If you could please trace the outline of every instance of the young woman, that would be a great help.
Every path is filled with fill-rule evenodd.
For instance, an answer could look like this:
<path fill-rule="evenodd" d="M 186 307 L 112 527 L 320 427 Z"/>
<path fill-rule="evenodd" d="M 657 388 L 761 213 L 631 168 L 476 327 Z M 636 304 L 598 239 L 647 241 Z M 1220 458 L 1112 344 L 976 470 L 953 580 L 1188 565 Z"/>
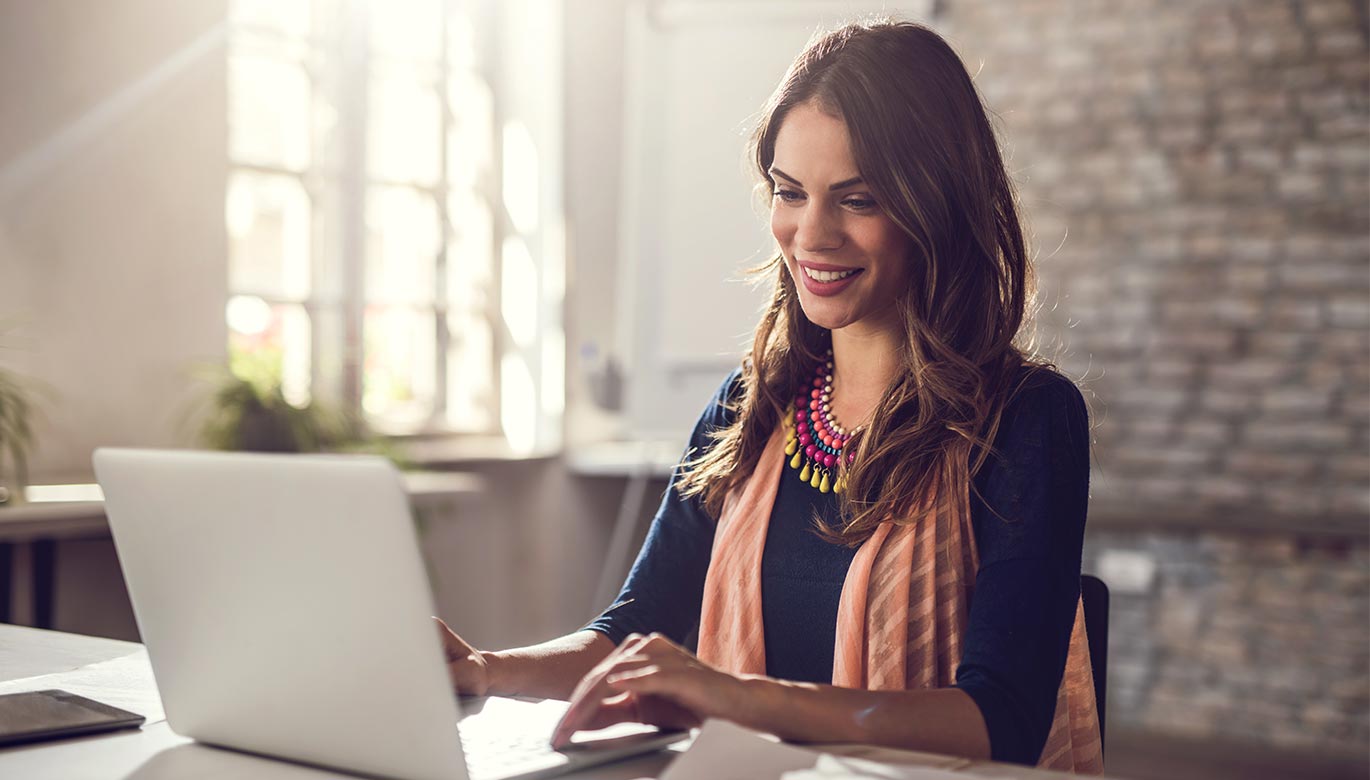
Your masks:
<path fill-rule="evenodd" d="M 755 163 L 771 202 L 775 287 L 749 355 L 706 407 L 618 602 L 582 631 L 535 647 L 481 653 L 444 629 L 454 683 L 460 690 L 571 698 L 572 704 L 553 741 L 624 720 L 685 727 L 716 716 L 795 741 L 868 743 L 1096 773 L 1102 770 L 1098 723 L 1078 592 L 1088 489 L 1088 418 L 1075 386 L 1015 345 L 1032 291 L 1030 264 L 1012 190 L 980 97 L 955 52 L 927 28 L 904 22 L 845 26 L 812 42 L 788 71 L 754 136 Z"/>

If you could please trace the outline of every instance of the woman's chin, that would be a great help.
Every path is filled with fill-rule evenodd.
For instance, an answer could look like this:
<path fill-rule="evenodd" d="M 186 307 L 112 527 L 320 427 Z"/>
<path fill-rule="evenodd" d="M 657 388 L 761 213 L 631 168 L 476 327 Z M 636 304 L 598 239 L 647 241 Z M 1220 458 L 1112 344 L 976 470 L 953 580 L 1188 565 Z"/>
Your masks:
<path fill-rule="evenodd" d="M 838 330 L 850 324 L 850 318 L 844 315 L 830 312 L 815 312 L 811 313 L 807 311 L 805 313 L 807 319 L 813 324 L 821 328 L 829 330 Z"/>

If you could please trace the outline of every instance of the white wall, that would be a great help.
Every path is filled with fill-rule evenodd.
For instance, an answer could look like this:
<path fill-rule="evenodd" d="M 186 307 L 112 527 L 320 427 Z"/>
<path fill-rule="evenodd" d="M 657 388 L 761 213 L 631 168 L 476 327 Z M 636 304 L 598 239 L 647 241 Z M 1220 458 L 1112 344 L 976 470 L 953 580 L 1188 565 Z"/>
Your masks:
<path fill-rule="evenodd" d="M 224 15 L 223 2 L 170 3 L 151 0 L 123 0 L 118 3 L 4 0 L 0 5 L 0 100 L 6 118 L 0 125 L 0 321 L 14 324 L 0 339 L 0 365 L 19 370 L 46 386 L 31 474 L 34 480 L 88 475 L 90 450 L 104 444 L 167 446 L 186 441 L 177 425 L 189 402 L 188 370 L 197 362 L 223 363 L 226 347 L 223 310 L 226 288 L 226 248 L 223 223 L 226 133 L 225 78 L 219 24 Z"/>

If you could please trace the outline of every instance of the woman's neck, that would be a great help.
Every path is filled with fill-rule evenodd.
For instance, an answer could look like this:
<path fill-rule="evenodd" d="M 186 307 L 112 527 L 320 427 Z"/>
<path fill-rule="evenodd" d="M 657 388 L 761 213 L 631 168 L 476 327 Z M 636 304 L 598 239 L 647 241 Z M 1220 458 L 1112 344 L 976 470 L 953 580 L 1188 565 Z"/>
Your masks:
<path fill-rule="evenodd" d="M 832 332 L 833 368 L 833 412 L 838 422 L 849 430 L 866 424 L 885 391 L 901 370 L 901 335 L 892 329 L 865 329 L 853 325 Z"/>

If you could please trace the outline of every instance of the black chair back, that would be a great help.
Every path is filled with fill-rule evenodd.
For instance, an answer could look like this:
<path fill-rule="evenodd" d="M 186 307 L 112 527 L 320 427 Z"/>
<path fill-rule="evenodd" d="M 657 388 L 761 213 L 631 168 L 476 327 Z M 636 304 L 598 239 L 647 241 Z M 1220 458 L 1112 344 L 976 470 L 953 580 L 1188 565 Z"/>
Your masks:
<path fill-rule="evenodd" d="M 1101 750 L 1104 745 L 1109 617 L 1109 590 L 1103 581 L 1092 575 L 1081 575 L 1081 592 L 1090 661 L 1092 667 L 1101 740 Z"/>

